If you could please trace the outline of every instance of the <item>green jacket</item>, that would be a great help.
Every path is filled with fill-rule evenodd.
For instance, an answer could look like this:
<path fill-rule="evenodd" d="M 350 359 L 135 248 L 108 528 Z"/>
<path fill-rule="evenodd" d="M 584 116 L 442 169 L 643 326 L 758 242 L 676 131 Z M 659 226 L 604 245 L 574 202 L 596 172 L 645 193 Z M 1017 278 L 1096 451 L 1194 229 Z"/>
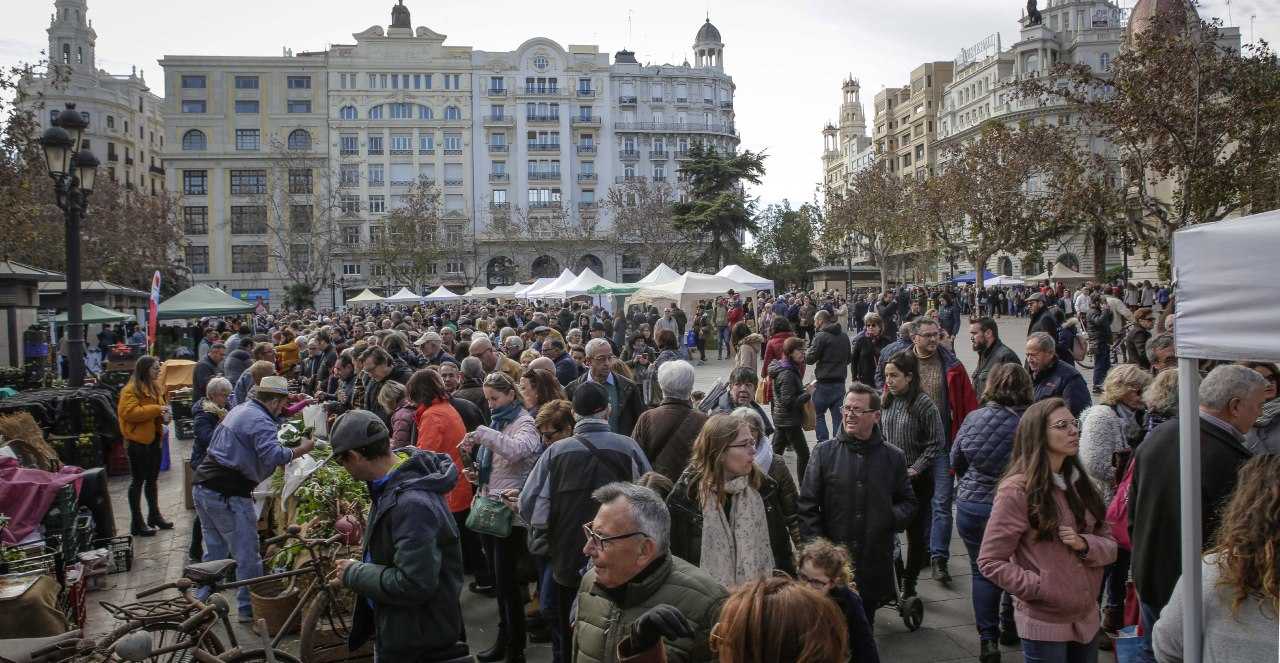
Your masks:
<path fill-rule="evenodd" d="M 615 663 L 621 659 L 617 653 L 618 644 L 629 634 L 630 625 L 650 608 L 660 604 L 675 606 L 694 627 L 695 637 L 664 642 L 667 661 L 671 663 L 710 663 L 717 659 L 709 650 L 710 631 L 718 620 L 721 608 L 728 595 L 726 589 L 702 570 L 670 554 L 655 562 L 627 585 L 619 590 L 607 590 L 596 585 L 595 569 L 588 571 L 581 583 L 578 595 L 577 619 L 573 641 L 573 663 Z"/>

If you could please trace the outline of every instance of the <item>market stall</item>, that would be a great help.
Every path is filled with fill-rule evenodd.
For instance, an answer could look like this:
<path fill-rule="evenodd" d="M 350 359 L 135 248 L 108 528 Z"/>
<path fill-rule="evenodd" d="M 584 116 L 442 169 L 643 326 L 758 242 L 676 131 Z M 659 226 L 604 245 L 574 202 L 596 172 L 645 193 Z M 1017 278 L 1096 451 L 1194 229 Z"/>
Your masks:
<path fill-rule="evenodd" d="M 346 300 L 346 304 L 351 305 L 364 305 L 382 302 L 384 299 L 367 288 L 359 294 Z"/>
<path fill-rule="evenodd" d="M 476 285 L 461 296 L 467 299 L 486 299 L 493 296 L 495 292 L 486 287 Z"/>
<path fill-rule="evenodd" d="M 730 290 L 747 295 L 752 294 L 756 289 L 720 276 L 695 272 L 687 272 L 674 280 L 654 286 L 643 287 L 630 296 L 627 304 L 636 304 L 647 303 L 657 305 L 676 301 L 683 310 L 692 311 L 699 301 L 710 299 L 727 294 Z"/>
<path fill-rule="evenodd" d="M 773 280 L 759 276 L 738 265 L 728 265 L 715 274 L 741 284 L 755 290 L 766 290 L 771 291 L 775 288 Z"/>
<path fill-rule="evenodd" d="M 520 296 L 525 299 L 563 299 L 563 296 L 551 295 L 547 293 L 554 293 L 561 289 L 576 278 L 573 272 L 565 268 L 559 276 L 544 285 L 524 291 Z"/>
<path fill-rule="evenodd" d="M 1059 262 L 1049 270 L 1033 276 L 1029 276 L 1022 280 L 1028 285 L 1035 285 L 1045 281 L 1049 281 L 1053 283 L 1083 283 L 1093 278 L 1082 274 Z"/>
<path fill-rule="evenodd" d="M 423 302 L 436 302 L 457 301 L 463 298 L 461 296 L 451 291 L 446 287 L 442 285 L 429 294 L 422 297 Z"/>
<path fill-rule="evenodd" d="M 660 263 L 655 267 L 644 277 L 635 282 L 634 285 L 641 287 L 669 282 L 674 280 L 681 275 L 664 263 Z"/>
<path fill-rule="evenodd" d="M 415 304 L 420 303 L 421 297 L 410 290 L 406 287 L 402 287 L 400 290 L 391 296 L 383 299 L 383 302 L 389 304 Z"/>
<path fill-rule="evenodd" d="M 977 275 L 976 271 L 971 271 L 958 274 L 956 274 L 951 280 L 956 283 L 976 283 Z M 983 273 L 983 279 L 984 283 L 996 277 L 994 273 L 984 270 Z"/>
<path fill-rule="evenodd" d="M 231 296 L 222 291 L 203 284 L 197 284 L 161 302 L 157 308 L 157 319 L 166 320 L 212 316 L 226 316 L 251 313 L 255 311 L 255 305 Z"/>

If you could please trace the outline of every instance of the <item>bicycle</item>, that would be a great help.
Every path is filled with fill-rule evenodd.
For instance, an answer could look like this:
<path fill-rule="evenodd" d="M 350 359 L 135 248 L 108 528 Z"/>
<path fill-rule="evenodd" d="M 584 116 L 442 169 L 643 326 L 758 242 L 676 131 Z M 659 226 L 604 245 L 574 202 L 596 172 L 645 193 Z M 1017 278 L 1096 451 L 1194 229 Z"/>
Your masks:
<path fill-rule="evenodd" d="M 1115 366 L 1128 361 L 1125 344 L 1125 340 L 1132 325 L 1127 323 L 1120 333 L 1112 333 L 1113 339 L 1108 349 L 1111 357 L 1111 365 Z M 1093 369 L 1095 361 L 1095 344 L 1092 339 L 1092 335 L 1086 331 L 1085 335 L 1087 348 L 1085 357 L 1076 363 L 1086 369 Z"/>

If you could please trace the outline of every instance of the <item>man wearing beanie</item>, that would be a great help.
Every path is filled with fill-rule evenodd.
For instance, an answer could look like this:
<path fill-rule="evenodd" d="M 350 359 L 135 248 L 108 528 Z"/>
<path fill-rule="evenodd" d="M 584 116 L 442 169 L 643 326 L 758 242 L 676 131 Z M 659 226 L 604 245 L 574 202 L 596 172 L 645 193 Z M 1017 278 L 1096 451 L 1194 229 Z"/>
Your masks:
<path fill-rule="evenodd" d="M 592 520 L 598 507 L 591 495 L 595 489 L 616 481 L 631 482 L 651 470 L 647 457 L 632 438 L 611 432 L 609 425 L 609 398 L 605 386 L 586 380 L 573 393 L 573 410 L 576 423 L 573 436 L 554 443 L 541 455 L 520 493 L 520 514 L 529 524 L 530 554 L 548 556 L 548 567 L 555 585 L 554 613 L 552 640 L 556 660 L 569 660 L 572 638 L 571 609 L 578 591 L 586 561 L 583 551 L 586 540 L 582 525 Z"/>

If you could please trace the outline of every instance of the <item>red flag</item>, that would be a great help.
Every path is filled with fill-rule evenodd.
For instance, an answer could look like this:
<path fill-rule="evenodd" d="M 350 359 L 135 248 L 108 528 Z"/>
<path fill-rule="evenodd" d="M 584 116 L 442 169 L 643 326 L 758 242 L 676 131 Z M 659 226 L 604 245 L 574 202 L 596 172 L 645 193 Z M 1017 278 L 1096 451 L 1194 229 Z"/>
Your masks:
<path fill-rule="evenodd" d="M 150 352 L 154 353 L 155 349 L 157 332 L 157 326 L 158 306 L 160 299 L 161 273 L 158 270 L 154 272 L 152 281 L 148 314 L 148 345 Z"/>

